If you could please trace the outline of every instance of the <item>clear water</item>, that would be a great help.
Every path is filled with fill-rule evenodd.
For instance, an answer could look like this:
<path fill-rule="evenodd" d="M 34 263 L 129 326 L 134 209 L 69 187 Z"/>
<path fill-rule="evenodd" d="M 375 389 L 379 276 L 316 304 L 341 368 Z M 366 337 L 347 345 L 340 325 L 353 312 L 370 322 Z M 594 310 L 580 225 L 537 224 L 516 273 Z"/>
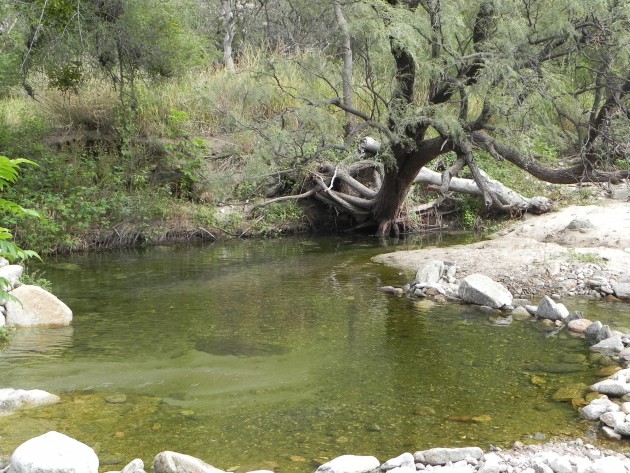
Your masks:
<path fill-rule="evenodd" d="M 472 306 L 428 304 L 382 294 L 377 287 L 387 284 L 401 284 L 413 277 L 371 262 L 370 257 L 381 252 L 449 241 L 419 241 L 385 249 L 370 241 L 336 239 L 241 241 L 202 246 L 180 246 L 49 259 L 43 268 L 55 291 L 75 312 L 72 328 L 18 331 L 12 345 L 0 353 L 0 387 L 44 389 L 62 396 L 61 404 L 27 411 L 0 419 L 0 453 L 7 455 L 23 441 L 54 428 L 96 448 L 104 471 L 119 468 L 137 456 L 149 464 L 158 451 L 173 450 L 194 455 L 221 469 L 275 468 L 281 471 L 312 471 L 317 462 L 346 453 L 375 455 L 382 461 L 404 452 L 439 446 L 506 446 L 517 440 L 579 435 L 591 424 L 581 422 L 570 403 L 552 400 L 553 393 L 569 383 L 593 383 L 597 367 L 589 363 L 587 343 L 562 333 L 550 338 L 529 321 L 516 321 L 508 326 L 495 326 Z"/>

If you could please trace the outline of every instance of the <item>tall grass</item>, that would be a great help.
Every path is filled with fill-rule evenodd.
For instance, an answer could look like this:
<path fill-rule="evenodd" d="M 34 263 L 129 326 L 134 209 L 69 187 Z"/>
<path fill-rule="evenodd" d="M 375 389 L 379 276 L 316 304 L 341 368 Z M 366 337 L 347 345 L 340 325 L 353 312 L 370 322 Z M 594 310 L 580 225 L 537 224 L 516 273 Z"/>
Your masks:
<path fill-rule="evenodd" d="M 158 80 L 138 76 L 134 89 L 137 106 L 134 110 L 121 109 L 119 89 L 107 78 L 93 74 L 74 91 L 61 92 L 48 86 L 41 76 L 37 81 L 37 102 L 18 89 L 0 98 L 0 153 L 30 158 L 39 163 L 12 191 L 14 200 L 39 210 L 48 218 L 42 222 L 10 221 L 20 241 L 41 252 L 89 248 L 98 244 L 98 234 L 108 235 L 106 241 L 115 241 L 116 228 L 128 243 L 128 236 L 141 234 L 149 239 L 176 234 L 178 228 L 185 234 L 197 231 L 200 223 L 196 215 L 214 212 L 213 207 L 232 200 L 247 200 L 262 195 L 279 171 L 307 163 L 324 142 L 342 142 L 343 114 L 308 105 L 304 98 L 317 102 L 332 97 L 339 85 L 324 78 L 325 68 L 337 67 L 326 59 L 304 53 L 290 58 L 251 48 L 240 55 L 236 74 L 210 67 L 191 70 L 176 78 Z M 253 230 L 271 234 L 284 214 L 276 212 L 259 214 Z"/>

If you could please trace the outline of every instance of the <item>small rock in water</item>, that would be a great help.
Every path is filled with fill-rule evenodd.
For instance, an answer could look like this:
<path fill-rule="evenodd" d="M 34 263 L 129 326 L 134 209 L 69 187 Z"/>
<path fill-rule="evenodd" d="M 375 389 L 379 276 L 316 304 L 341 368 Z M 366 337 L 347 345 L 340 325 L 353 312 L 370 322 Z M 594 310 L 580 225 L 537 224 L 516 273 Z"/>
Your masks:
<path fill-rule="evenodd" d="M 587 319 L 577 319 L 575 320 L 571 320 L 568 324 L 568 328 L 573 331 L 577 333 L 584 333 L 593 322 Z"/>
<path fill-rule="evenodd" d="M 512 312 L 512 317 L 516 320 L 526 320 L 531 317 L 531 314 L 524 308 L 526 307 L 518 306 Z"/>
<path fill-rule="evenodd" d="M 113 394 L 105 397 L 105 401 L 110 404 L 122 404 L 126 402 L 127 402 L 127 396 L 124 394 Z"/>
<path fill-rule="evenodd" d="M 604 367 L 599 369 L 596 374 L 601 377 L 607 377 L 611 376 L 620 370 L 621 370 L 621 367 L 617 365 L 612 365 L 610 366 Z"/>
<path fill-rule="evenodd" d="M 436 413 L 435 409 L 432 408 L 428 406 L 419 406 L 421 407 L 417 407 L 414 411 L 414 415 L 422 416 L 435 415 Z"/>
<path fill-rule="evenodd" d="M 489 319 L 490 323 L 496 326 L 507 326 L 511 324 L 512 324 L 513 320 L 512 316 L 508 315 L 506 316 L 500 315 L 498 316 L 493 316 L 489 317 Z"/>

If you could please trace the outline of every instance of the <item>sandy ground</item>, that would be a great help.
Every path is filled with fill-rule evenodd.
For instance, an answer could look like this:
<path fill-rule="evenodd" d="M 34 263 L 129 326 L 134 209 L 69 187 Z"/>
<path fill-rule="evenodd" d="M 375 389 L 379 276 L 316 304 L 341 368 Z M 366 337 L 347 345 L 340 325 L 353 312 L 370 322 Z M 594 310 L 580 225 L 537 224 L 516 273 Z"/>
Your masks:
<path fill-rule="evenodd" d="M 601 205 L 572 206 L 541 216 L 530 215 L 492 236 L 490 240 L 475 243 L 444 248 L 429 248 L 411 251 L 400 251 L 377 256 L 373 260 L 413 273 L 431 259 L 453 262 L 459 266 L 458 277 L 478 272 L 509 285 L 527 286 L 533 276 L 551 272 L 554 265 L 565 263 L 569 264 L 601 258 L 600 267 L 612 279 L 630 269 L 630 203 L 624 200 L 610 200 L 602 200 Z"/>

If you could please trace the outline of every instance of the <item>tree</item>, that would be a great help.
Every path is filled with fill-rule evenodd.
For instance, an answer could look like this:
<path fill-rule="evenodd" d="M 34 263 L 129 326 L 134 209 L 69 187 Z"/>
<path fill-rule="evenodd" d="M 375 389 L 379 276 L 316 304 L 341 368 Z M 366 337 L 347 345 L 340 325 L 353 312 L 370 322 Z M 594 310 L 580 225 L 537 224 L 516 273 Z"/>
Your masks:
<path fill-rule="evenodd" d="M 506 200 L 495 191 L 476 162 L 475 155 L 482 152 L 523 169 L 539 179 L 552 183 L 615 182 L 630 176 L 629 171 L 618 168 L 629 158 L 630 148 L 627 137 L 630 126 L 629 91 L 630 5 L 617 0 L 518 0 L 492 1 L 389 0 L 385 2 L 367 2 L 382 23 L 389 45 L 393 74 L 393 89 L 386 100 L 387 116 L 383 121 L 338 96 L 318 105 L 333 106 L 353 115 L 373 128 L 385 142 L 381 163 L 359 163 L 346 168 L 325 162 L 313 175 L 301 197 L 324 203 L 338 213 L 351 216 L 355 225 L 376 225 L 379 237 L 398 231 L 403 203 L 420 170 L 437 158 L 448 153 L 455 155 L 454 164 L 444 171 L 438 191 L 447 193 L 451 179 L 467 167 L 481 192 L 487 207 L 505 211 L 547 211 L 549 203 L 539 201 L 527 204 Z M 550 166 L 546 157 L 535 152 L 535 142 L 558 150 L 560 165 Z"/>

